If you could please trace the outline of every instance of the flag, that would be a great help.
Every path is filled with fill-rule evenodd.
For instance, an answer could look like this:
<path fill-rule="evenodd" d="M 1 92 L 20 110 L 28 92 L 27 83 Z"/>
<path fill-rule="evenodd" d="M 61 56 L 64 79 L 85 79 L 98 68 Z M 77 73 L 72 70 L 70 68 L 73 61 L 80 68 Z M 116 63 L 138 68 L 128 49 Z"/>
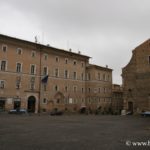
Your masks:
<path fill-rule="evenodd" d="M 49 76 L 47 74 L 46 77 L 45 75 L 41 81 L 43 82 L 41 83 L 47 83 L 48 79 Z"/>

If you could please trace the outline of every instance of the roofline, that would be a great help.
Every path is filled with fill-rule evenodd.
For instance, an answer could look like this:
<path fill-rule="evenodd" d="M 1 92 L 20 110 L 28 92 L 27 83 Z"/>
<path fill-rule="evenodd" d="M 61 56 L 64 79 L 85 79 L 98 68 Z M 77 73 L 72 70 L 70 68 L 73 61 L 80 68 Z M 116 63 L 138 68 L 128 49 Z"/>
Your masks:
<path fill-rule="evenodd" d="M 142 46 L 148 42 L 150 42 L 150 38 L 146 40 L 134 48 L 133 51 L 138 48 Z"/>
<path fill-rule="evenodd" d="M 0 34 L 0 37 L 5 37 L 6 38 L 15 40 L 28 43 L 30 44 L 37 45 L 47 48 L 51 48 L 56 50 L 59 51 L 70 54 L 73 54 L 79 56 L 84 57 L 88 59 L 91 58 L 91 57 L 84 55 L 69 51 L 62 49 L 56 48 L 51 46 L 38 43 L 33 42 L 31 41 L 25 40 L 18 38 L 6 35 L 2 34 Z"/>
<path fill-rule="evenodd" d="M 88 64 L 90 65 L 86 67 L 89 68 L 90 68 L 94 67 L 98 69 L 109 70 L 109 71 L 113 71 L 113 69 L 106 67 L 99 66 L 94 64 Z"/>

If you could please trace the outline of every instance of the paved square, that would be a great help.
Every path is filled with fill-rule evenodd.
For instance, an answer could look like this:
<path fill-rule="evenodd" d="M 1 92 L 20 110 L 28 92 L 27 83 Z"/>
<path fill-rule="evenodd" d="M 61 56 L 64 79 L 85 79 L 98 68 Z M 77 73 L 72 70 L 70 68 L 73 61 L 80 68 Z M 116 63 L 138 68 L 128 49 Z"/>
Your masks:
<path fill-rule="evenodd" d="M 77 115 L 53 116 L 43 115 L 39 116 L 33 115 L 34 116 L 22 115 L 0 115 L 0 150 L 116 150 L 137 149 L 141 149 L 143 150 L 150 149 L 150 146 L 127 146 L 131 144 L 129 143 L 126 145 L 126 141 L 141 142 L 145 142 L 150 140 L 150 118 L 146 118 L 138 116 L 113 116 Z"/>

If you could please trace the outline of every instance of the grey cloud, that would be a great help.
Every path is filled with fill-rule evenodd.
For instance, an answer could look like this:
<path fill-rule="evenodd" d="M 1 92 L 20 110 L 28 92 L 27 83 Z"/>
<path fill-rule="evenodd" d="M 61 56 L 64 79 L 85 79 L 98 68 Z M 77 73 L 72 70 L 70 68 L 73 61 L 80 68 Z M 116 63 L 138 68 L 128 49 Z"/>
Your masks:
<path fill-rule="evenodd" d="M 42 32 L 44 36 L 44 44 L 49 43 L 53 46 L 65 49 L 69 47 L 76 51 L 80 50 L 83 53 L 91 56 L 94 58 L 90 61 L 99 65 L 105 65 L 107 64 L 114 69 L 114 82 L 121 83 L 121 77 L 119 78 L 121 72 L 121 68 L 130 60 L 131 54 L 131 50 L 139 44 L 148 38 L 149 38 L 150 16 L 149 10 L 150 10 L 150 0 L 81 0 L 27 0 L 0 0 L 0 18 L 1 16 L 0 24 L 1 32 L 30 40 L 33 40 L 34 35 L 39 35 L 39 38 L 42 42 Z"/>

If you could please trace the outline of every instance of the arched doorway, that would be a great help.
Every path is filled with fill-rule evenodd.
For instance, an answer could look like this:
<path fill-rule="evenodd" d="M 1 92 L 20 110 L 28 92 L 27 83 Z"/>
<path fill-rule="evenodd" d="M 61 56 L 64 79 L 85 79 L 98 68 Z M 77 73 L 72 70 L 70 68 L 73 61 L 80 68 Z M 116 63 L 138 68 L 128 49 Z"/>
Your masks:
<path fill-rule="evenodd" d="M 28 112 L 34 113 L 35 112 L 35 108 L 36 98 L 34 96 L 30 96 L 28 99 Z"/>

